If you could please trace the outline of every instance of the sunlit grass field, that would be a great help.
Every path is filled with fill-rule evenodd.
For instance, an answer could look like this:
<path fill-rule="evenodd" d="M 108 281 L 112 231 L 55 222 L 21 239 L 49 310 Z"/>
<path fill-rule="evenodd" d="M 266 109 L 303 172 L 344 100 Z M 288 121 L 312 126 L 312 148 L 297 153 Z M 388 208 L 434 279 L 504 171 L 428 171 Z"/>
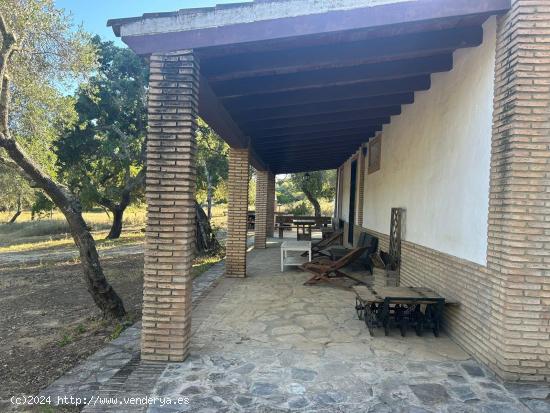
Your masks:
<path fill-rule="evenodd" d="M 0 252 L 21 251 L 72 245 L 73 241 L 69 234 L 67 222 L 64 217 L 59 211 L 55 211 L 50 215 L 43 216 L 39 219 L 31 220 L 31 211 L 24 211 L 13 224 L 5 224 L 13 214 L 12 210 L 5 212 L 0 212 Z M 139 207 L 129 207 L 124 214 L 124 224 L 121 239 L 114 241 L 104 240 L 111 226 L 111 216 L 101 210 L 90 211 L 83 214 L 85 220 L 92 230 L 94 237 L 98 242 L 98 248 L 106 248 L 115 243 L 126 243 L 137 242 L 143 239 L 144 235 L 143 231 L 145 227 L 146 213 L 145 206 Z M 211 223 L 214 231 L 224 233 L 227 227 L 227 203 L 212 206 L 212 216 Z M 320 198 L 322 215 L 329 216 L 333 215 L 334 202 Z M 304 201 L 297 202 L 277 207 L 277 212 L 290 212 Z M 313 210 L 310 206 L 306 214 L 313 214 Z M 250 210 L 254 210 L 254 206 L 250 206 Z"/>
<path fill-rule="evenodd" d="M 13 224 L 5 224 L 13 214 L 13 212 L 0 212 L 0 251 L 17 251 L 58 246 L 70 245 L 74 242 L 70 236 L 67 222 L 61 212 L 55 211 L 50 215 L 44 216 L 39 219 L 31 220 L 31 211 L 24 211 Z M 138 240 L 143 237 L 142 229 L 145 224 L 145 208 L 130 207 L 124 214 L 124 224 L 123 237 L 119 242 L 128 242 L 129 239 Z M 100 240 L 106 237 L 111 225 L 111 217 L 104 212 L 97 210 L 83 213 L 84 218 L 92 230 L 95 239 Z"/>

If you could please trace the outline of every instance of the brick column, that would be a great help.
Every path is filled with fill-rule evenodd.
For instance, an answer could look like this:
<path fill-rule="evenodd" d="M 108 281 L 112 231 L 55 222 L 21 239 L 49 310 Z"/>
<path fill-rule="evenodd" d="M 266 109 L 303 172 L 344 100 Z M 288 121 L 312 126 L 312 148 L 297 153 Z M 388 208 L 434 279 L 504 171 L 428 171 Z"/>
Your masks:
<path fill-rule="evenodd" d="M 550 22 L 550 5 L 548 0 L 514 0 L 511 12 L 499 19 L 498 26 L 491 170 L 488 251 L 488 271 L 494 282 L 492 314 L 494 318 L 493 330 L 496 370 L 504 379 L 537 380 L 550 380 L 550 139 L 550 28 L 544 22 Z"/>
<path fill-rule="evenodd" d="M 148 112 L 147 169 L 146 181 L 147 215 L 144 264 L 144 283 L 142 343 L 142 360 L 183 361 L 188 354 L 191 322 L 191 290 L 192 286 L 191 269 L 194 246 L 195 216 L 195 135 L 198 98 L 199 65 L 191 50 L 161 55 L 153 54 L 150 59 L 150 72 Z"/>
<path fill-rule="evenodd" d="M 254 241 L 255 248 L 266 248 L 268 209 L 268 191 L 269 171 L 258 171 L 256 174 L 256 191 L 255 214 L 255 243 Z"/>
<path fill-rule="evenodd" d="M 356 225 L 363 227 L 364 200 L 364 189 L 366 168 L 365 167 L 365 154 L 362 145 L 359 149 L 358 157 L 357 158 L 358 166 L 357 171 L 358 175 L 357 184 L 358 185 L 357 192 L 357 216 Z"/>
<path fill-rule="evenodd" d="M 274 237 L 275 215 L 275 207 L 276 209 L 275 200 L 275 186 L 276 188 L 275 175 L 270 172 L 268 173 L 267 190 L 267 237 Z"/>
<path fill-rule="evenodd" d="M 228 237 L 226 247 L 226 276 L 233 277 L 246 277 L 247 224 L 248 204 L 249 155 L 249 150 L 230 148 L 229 152 L 228 197 Z"/>
<path fill-rule="evenodd" d="M 257 171 L 256 192 L 256 208 L 255 231 L 255 248 L 266 248 L 266 241 L 267 237 L 272 237 L 274 232 L 275 193 L 275 175 L 268 171 Z"/>

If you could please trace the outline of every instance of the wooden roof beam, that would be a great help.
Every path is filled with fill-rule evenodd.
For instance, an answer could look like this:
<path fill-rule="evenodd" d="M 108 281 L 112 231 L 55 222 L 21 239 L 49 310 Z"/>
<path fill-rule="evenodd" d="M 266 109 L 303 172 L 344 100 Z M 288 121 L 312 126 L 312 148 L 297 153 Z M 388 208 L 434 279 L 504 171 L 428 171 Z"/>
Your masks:
<path fill-rule="evenodd" d="M 385 62 L 366 65 L 359 65 L 347 67 L 300 71 L 295 73 L 252 77 L 244 79 L 231 80 L 223 82 L 211 82 L 212 87 L 218 97 L 223 98 L 272 93 L 328 86 L 368 82 L 375 80 L 383 80 L 404 78 L 419 75 L 450 71 L 453 66 L 453 57 L 451 53 L 447 53 L 426 57 Z"/>
<path fill-rule="evenodd" d="M 248 119 L 263 120 L 290 118 L 324 113 L 345 112 L 351 110 L 361 110 L 392 106 L 395 105 L 412 104 L 414 101 L 414 93 L 410 92 L 393 95 L 348 99 L 336 102 L 323 102 L 315 104 L 297 105 L 292 105 L 292 102 L 288 102 L 289 106 L 274 108 L 251 110 L 236 112 L 232 113 L 234 119 L 238 122 Z"/>
<path fill-rule="evenodd" d="M 372 39 L 353 42 L 341 43 L 336 46 L 332 44 L 256 53 L 238 54 L 226 57 L 207 59 L 202 60 L 202 71 L 212 82 L 278 74 L 329 67 L 343 67 L 402 59 L 428 56 L 435 54 L 452 52 L 459 48 L 474 47 L 479 46 L 483 39 L 483 31 L 480 26 L 456 28 Z"/>
<path fill-rule="evenodd" d="M 287 128 L 315 126 L 339 122 L 372 121 L 372 123 L 379 124 L 381 119 L 385 119 L 397 115 L 401 114 L 401 106 L 393 106 L 386 108 L 382 108 L 354 111 L 339 113 L 331 113 L 294 118 L 284 119 L 258 121 L 243 123 L 242 127 L 250 136 L 254 136 L 255 133 L 276 128 Z"/>
<path fill-rule="evenodd" d="M 395 80 L 389 80 L 369 82 L 347 85 L 337 86 L 333 86 L 267 94 L 223 99 L 223 102 L 230 112 L 247 109 L 271 108 L 288 106 L 290 102 L 303 105 L 334 101 L 345 99 L 373 97 L 374 96 L 383 96 L 429 89 L 431 85 L 430 75 L 422 75 Z"/>
<path fill-rule="evenodd" d="M 370 121 L 346 122 L 338 122 L 327 124 L 312 126 L 289 128 L 280 128 L 274 129 L 260 133 L 256 133 L 251 140 L 254 143 L 259 143 L 276 139 L 282 140 L 284 138 L 294 139 L 303 138 L 310 136 L 336 136 L 344 134 L 357 133 L 361 133 L 367 130 L 381 130 L 383 124 L 391 122 L 389 117 L 384 119 L 374 119 Z"/>

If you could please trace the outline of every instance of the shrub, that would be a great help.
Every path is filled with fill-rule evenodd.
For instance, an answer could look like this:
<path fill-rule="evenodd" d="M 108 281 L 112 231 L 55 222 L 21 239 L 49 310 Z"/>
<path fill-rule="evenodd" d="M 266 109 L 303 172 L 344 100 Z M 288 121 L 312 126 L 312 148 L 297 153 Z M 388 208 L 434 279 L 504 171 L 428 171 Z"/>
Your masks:
<path fill-rule="evenodd" d="M 298 216 L 311 215 L 313 214 L 313 209 L 309 205 L 309 204 L 304 201 L 302 201 L 293 206 L 288 209 L 288 213 L 294 215 Z"/>

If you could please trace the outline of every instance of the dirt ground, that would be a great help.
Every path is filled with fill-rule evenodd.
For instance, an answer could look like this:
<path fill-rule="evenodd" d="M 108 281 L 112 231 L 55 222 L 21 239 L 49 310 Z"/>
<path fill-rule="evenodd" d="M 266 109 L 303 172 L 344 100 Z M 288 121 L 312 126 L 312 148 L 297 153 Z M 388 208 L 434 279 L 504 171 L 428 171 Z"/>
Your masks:
<path fill-rule="evenodd" d="M 75 257 L 74 248 L 53 248 L 35 252 L 0 253 L 0 411 L 7 411 L 10 396 L 34 395 L 81 360 L 96 351 L 122 331 L 123 324 L 110 324 L 101 320 L 99 312 L 87 291 L 82 277 L 81 268 Z M 128 323 L 139 320 L 141 312 L 143 266 L 142 243 L 124 245 L 100 251 L 106 276 L 123 300 L 128 314 Z"/>

